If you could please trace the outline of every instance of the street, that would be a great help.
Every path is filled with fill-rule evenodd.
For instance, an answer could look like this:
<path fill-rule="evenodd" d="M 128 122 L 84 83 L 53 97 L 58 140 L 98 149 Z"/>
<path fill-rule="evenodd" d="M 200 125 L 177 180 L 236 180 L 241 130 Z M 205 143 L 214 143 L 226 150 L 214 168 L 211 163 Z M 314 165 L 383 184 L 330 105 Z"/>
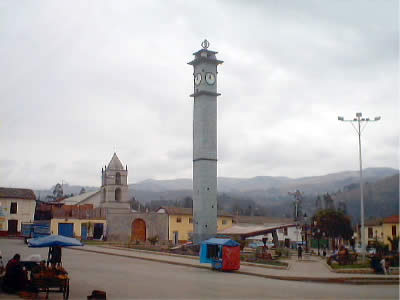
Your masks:
<path fill-rule="evenodd" d="M 398 285 L 355 285 L 311 283 L 268 279 L 232 273 L 224 273 L 208 270 L 147 261 L 136 259 L 85 252 L 68 249 L 63 249 L 63 263 L 71 278 L 70 287 L 70 299 L 85 299 L 94 289 L 106 291 L 108 299 L 154 298 L 171 299 L 221 298 L 226 299 L 234 298 L 243 299 L 255 298 L 282 299 L 399 299 Z M 12 239 L 0 239 L 0 250 L 2 251 L 4 264 L 16 253 L 20 253 L 23 259 L 26 255 L 35 254 L 41 254 L 42 258 L 47 258 L 47 248 L 28 248 L 22 240 Z M 50 299 L 61 299 L 59 295 L 50 293 Z M 2 298 L 8 298 L 3 293 Z"/>

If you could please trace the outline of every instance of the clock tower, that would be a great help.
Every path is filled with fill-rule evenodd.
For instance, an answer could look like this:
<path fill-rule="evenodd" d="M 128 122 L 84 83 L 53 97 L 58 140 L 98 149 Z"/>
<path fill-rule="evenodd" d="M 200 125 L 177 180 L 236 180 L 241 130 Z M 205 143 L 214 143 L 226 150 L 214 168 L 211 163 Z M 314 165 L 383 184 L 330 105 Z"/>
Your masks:
<path fill-rule="evenodd" d="M 215 236 L 217 229 L 217 98 L 220 94 L 217 91 L 217 66 L 224 62 L 216 59 L 217 52 L 208 50 L 209 46 L 209 42 L 205 39 L 202 43 L 202 49 L 194 53 L 195 59 L 187 64 L 193 65 L 194 71 L 194 93 L 189 96 L 194 97 L 193 124 L 193 223 L 194 227 L 193 236 L 193 241 L 197 244 L 206 239 Z"/>

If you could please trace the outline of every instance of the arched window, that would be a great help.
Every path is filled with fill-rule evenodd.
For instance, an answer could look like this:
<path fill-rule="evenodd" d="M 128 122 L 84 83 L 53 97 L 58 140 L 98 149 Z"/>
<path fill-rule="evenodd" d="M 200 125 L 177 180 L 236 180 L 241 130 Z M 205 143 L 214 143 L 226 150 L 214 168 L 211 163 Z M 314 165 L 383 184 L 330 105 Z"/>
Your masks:
<path fill-rule="evenodd" d="M 117 185 L 121 185 L 121 176 L 119 172 L 117 172 L 115 178 L 115 184 Z"/>
<path fill-rule="evenodd" d="M 122 189 L 118 188 L 115 190 L 115 201 L 120 201 L 121 199 L 121 190 Z"/>

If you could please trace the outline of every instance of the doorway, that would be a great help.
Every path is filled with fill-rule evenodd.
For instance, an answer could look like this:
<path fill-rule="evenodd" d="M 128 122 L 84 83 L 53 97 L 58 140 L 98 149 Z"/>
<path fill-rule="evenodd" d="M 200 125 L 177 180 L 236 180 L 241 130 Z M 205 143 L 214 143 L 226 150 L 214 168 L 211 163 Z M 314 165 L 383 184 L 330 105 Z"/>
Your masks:
<path fill-rule="evenodd" d="M 58 235 L 60 235 L 68 237 L 74 237 L 74 224 L 72 223 L 59 223 L 58 226 Z"/>
<path fill-rule="evenodd" d="M 86 223 L 82 223 L 81 226 L 81 239 L 83 240 L 87 240 L 88 234 L 88 228 Z"/>
<path fill-rule="evenodd" d="M 179 242 L 179 232 L 177 231 L 172 232 L 174 233 L 174 243 L 176 246 Z"/>
<path fill-rule="evenodd" d="M 8 235 L 11 236 L 9 235 L 13 236 L 17 235 L 18 229 L 18 220 L 8 220 Z"/>
<path fill-rule="evenodd" d="M 95 223 L 94 226 L 93 239 L 101 239 L 103 235 L 103 223 Z"/>
<path fill-rule="evenodd" d="M 145 241 L 146 239 L 146 224 L 144 220 L 140 219 L 135 219 L 133 223 L 132 222 L 132 227 L 131 240 L 136 241 Z"/>

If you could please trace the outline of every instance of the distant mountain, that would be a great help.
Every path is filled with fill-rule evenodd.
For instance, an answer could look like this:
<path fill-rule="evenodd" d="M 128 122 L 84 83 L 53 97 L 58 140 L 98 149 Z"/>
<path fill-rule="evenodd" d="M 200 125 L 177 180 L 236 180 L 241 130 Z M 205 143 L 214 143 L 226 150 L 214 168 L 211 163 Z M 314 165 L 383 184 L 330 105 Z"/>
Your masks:
<path fill-rule="evenodd" d="M 160 180 L 148 179 L 138 183 L 129 185 L 130 189 L 132 189 L 138 191 L 160 192 L 176 190 L 187 190 L 192 189 L 192 180 L 190 179 L 182 179 L 164 180 Z"/>
<path fill-rule="evenodd" d="M 298 189 L 306 193 L 313 194 L 336 191 L 342 188 L 346 185 L 359 182 L 359 171 L 345 171 L 321 176 L 305 177 L 296 179 L 284 177 L 259 176 L 251 178 L 240 178 L 218 177 L 218 191 L 228 193 L 237 193 L 248 192 L 257 194 L 258 193 L 272 192 L 273 194 L 291 191 L 295 189 Z M 192 190 L 192 179 L 159 180 L 149 179 L 128 186 L 134 191 L 163 192 L 181 190 Z M 399 173 L 399 170 L 388 168 L 368 168 L 363 171 L 363 177 L 365 181 L 374 182 L 385 177 L 394 175 Z"/>
<path fill-rule="evenodd" d="M 373 183 L 367 182 L 364 185 L 364 197 L 365 217 L 384 217 L 397 214 L 399 213 L 399 174 L 387 177 L 378 181 Z M 335 203 L 342 201 L 346 203 L 348 213 L 353 216 L 358 220 L 360 219 L 360 190 L 359 185 L 352 185 L 345 187 L 344 191 L 334 194 Z"/>
<path fill-rule="evenodd" d="M 218 177 L 219 204 L 224 204 L 224 209 L 232 210 L 238 206 L 255 207 L 267 214 L 279 216 L 289 216 L 292 212 L 291 204 L 293 199 L 288 193 L 297 189 L 303 192 L 305 197 L 305 208 L 312 211 L 316 195 L 325 193 L 336 194 L 336 199 L 346 199 L 349 212 L 356 217 L 359 212 L 359 171 L 346 171 L 324 175 L 298 178 L 261 176 L 249 178 Z M 382 207 L 396 207 L 395 198 L 398 202 L 398 184 L 396 189 L 396 175 L 398 179 L 399 170 L 388 168 L 368 168 L 363 171 L 363 177 L 366 184 L 366 197 L 373 199 L 373 206 L 366 206 L 366 215 L 375 212 L 384 213 L 394 211 L 390 209 L 386 210 Z M 180 200 L 188 196 L 192 197 L 192 179 L 159 180 L 148 179 L 128 186 L 130 195 L 143 204 L 154 201 Z M 78 194 L 83 186 L 63 184 L 64 194 Z M 53 188 L 34 192 L 43 199 L 48 195 L 52 195 Z M 96 191 L 99 187 L 85 187 L 85 191 Z"/>

